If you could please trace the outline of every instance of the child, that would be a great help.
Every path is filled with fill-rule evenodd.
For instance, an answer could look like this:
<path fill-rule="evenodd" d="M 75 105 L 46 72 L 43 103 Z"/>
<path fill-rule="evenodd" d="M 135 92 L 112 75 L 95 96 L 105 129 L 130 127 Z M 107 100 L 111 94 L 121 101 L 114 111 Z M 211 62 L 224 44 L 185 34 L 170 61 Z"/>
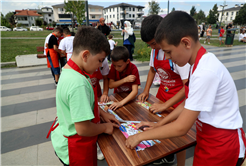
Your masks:
<path fill-rule="evenodd" d="M 220 38 L 219 36 L 220 46 L 222 42 L 223 45 L 224 43 L 224 41 L 222 39 L 223 36 L 225 31 L 224 32 L 223 26 L 221 26 L 220 31 Z"/>
<path fill-rule="evenodd" d="M 67 61 L 71 58 L 73 50 L 73 44 L 74 36 L 71 36 L 70 30 L 67 28 L 63 30 L 63 33 L 64 37 L 61 41 L 59 45 L 59 48 L 64 55 L 66 54 L 67 58 Z"/>
<path fill-rule="evenodd" d="M 157 72 L 160 76 L 161 80 L 161 84 L 158 90 L 156 97 L 165 103 L 159 104 L 155 103 L 150 107 L 150 111 L 155 113 L 164 111 L 170 107 L 176 108 L 182 101 L 185 97 L 185 90 L 184 85 L 187 81 L 190 67 L 189 63 L 183 67 L 180 67 L 171 61 L 165 58 L 166 53 L 163 52 L 160 47 L 156 42 L 154 38 L 154 35 L 158 26 L 163 18 L 158 15 L 152 15 L 145 18 L 142 23 L 141 30 L 141 37 L 143 41 L 150 45 L 152 49 L 150 61 L 150 68 L 147 79 L 147 82 L 143 93 L 138 96 L 138 100 L 145 101 L 148 99 L 150 87 L 155 74 Z M 185 165 L 185 152 L 183 152 L 183 161 L 178 158 L 178 165 Z M 170 155 L 165 163 L 170 163 L 170 161 L 174 161 L 174 154 L 171 159 Z M 162 159 L 160 164 L 164 162 Z"/>
<path fill-rule="evenodd" d="M 136 66 L 130 62 L 128 49 L 123 46 L 118 46 L 113 49 L 111 56 L 112 62 L 112 63 L 110 71 L 108 76 L 109 80 L 109 88 L 114 88 L 114 93 L 126 92 L 130 92 L 128 96 L 121 101 L 119 102 L 114 102 L 109 108 L 113 110 L 115 110 L 120 107 L 121 107 L 127 103 L 131 100 L 135 98 L 138 93 L 138 85 L 140 85 L 140 82 L 138 70 Z"/>
<path fill-rule="evenodd" d="M 113 37 L 114 36 L 110 35 L 108 37 L 109 40 L 108 40 L 110 47 L 110 55 L 111 53 L 115 46 L 117 46 L 118 42 L 115 42 L 113 39 L 112 41 Z M 109 54 L 108 56 L 108 61 L 112 61 L 110 60 L 110 56 Z"/>
<path fill-rule="evenodd" d="M 183 66 L 188 62 L 191 66 L 189 81 L 186 85 L 186 101 L 181 104 L 165 118 L 157 123 L 146 122 L 142 123 L 137 126 L 147 125 L 153 128 L 141 133 L 129 137 L 126 142 L 126 146 L 133 149 L 141 140 L 158 139 L 164 139 L 174 137 L 181 136 L 187 133 L 196 121 L 197 141 L 194 156 L 193 166 L 223 166 L 227 165 L 234 166 L 241 164 L 245 153 L 245 145 L 246 141 L 242 127 L 242 118 L 239 111 L 238 99 L 236 87 L 230 74 L 223 64 L 219 61 L 215 55 L 206 51 L 199 42 L 197 32 L 197 28 L 194 20 L 190 15 L 185 12 L 179 11 L 174 11 L 166 16 L 159 25 L 156 31 L 155 36 L 156 42 L 160 44 L 162 49 L 165 50 L 166 56 L 176 62 L 179 66 Z M 175 33 L 170 33 L 171 29 L 175 29 Z"/>
<path fill-rule="evenodd" d="M 204 44 L 208 41 L 208 44 L 210 44 L 210 39 L 212 35 L 212 29 L 210 24 L 209 27 L 206 31 L 207 36 L 206 37 L 206 41 L 205 39 Z"/>
<path fill-rule="evenodd" d="M 110 51 L 108 42 L 104 35 L 99 31 L 91 27 L 81 27 L 77 32 L 74 40 L 72 57 L 71 58 L 64 67 L 59 82 L 56 93 L 56 99 L 58 122 L 55 126 L 51 128 L 51 140 L 56 154 L 60 160 L 65 165 L 75 166 L 82 165 L 88 165 L 97 166 L 97 150 L 96 143 L 98 134 L 105 133 L 112 134 L 113 128 L 118 126 L 110 121 L 113 121 L 119 123 L 115 118 L 115 117 L 103 111 L 99 112 L 97 104 L 97 95 L 96 91 L 93 91 L 93 87 L 89 78 L 85 73 L 91 74 L 102 65 L 103 61 Z M 100 124 L 100 115 L 107 123 Z"/>
<path fill-rule="evenodd" d="M 240 28 L 239 41 L 240 42 L 246 43 L 246 37 L 245 30 L 241 29 Z"/>

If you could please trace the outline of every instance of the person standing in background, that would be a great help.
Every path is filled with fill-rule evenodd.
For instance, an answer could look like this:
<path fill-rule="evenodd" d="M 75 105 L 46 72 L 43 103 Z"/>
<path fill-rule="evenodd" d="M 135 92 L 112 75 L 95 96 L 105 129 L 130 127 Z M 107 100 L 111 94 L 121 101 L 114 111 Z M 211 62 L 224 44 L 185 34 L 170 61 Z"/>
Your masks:
<path fill-rule="evenodd" d="M 123 35 L 124 39 L 123 46 L 124 46 L 128 49 L 129 53 L 129 57 L 130 61 L 133 61 L 133 57 L 132 54 L 134 51 L 134 46 L 135 38 L 134 40 L 135 36 L 134 38 L 133 28 L 131 27 L 131 23 L 129 21 L 125 21 L 124 23 L 124 27 L 125 27 L 122 31 L 121 35 Z"/>
<path fill-rule="evenodd" d="M 99 19 L 99 23 L 97 25 L 97 29 L 99 29 L 105 36 L 106 37 L 109 35 L 111 30 L 110 29 L 105 23 L 105 19 L 103 17 Z"/>

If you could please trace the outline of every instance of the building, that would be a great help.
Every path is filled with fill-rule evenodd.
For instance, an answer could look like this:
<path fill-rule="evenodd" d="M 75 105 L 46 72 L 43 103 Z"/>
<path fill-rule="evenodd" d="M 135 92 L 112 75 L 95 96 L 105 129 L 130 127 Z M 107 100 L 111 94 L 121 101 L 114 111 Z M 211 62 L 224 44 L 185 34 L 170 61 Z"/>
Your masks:
<path fill-rule="evenodd" d="M 35 25 L 35 21 L 38 17 L 39 18 L 43 16 L 39 14 L 34 10 L 15 10 L 15 14 L 16 12 L 15 16 L 17 20 L 17 24 L 22 24 L 24 26 L 31 27 L 29 26 Z"/>
<path fill-rule="evenodd" d="M 66 5 L 64 4 L 57 4 L 59 5 L 54 5 L 52 6 L 53 8 L 54 21 L 58 24 L 56 25 L 71 25 L 71 21 L 72 15 L 73 14 L 65 12 L 64 6 Z M 99 18 L 103 16 L 103 6 L 94 5 L 90 5 L 89 3 L 88 7 L 89 15 L 89 22 L 91 23 L 100 21 L 99 20 Z M 76 21 L 76 17 L 74 17 L 75 19 Z M 86 16 L 86 13 L 85 14 Z"/>
<path fill-rule="evenodd" d="M 223 11 L 223 16 L 222 14 L 222 10 L 218 11 L 219 16 L 218 18 L 219 22 L 226 24 L 231 23 L 229 22 L 233 22 L 233 21 L 236 17 L 238 15 L 239 11 L 244 4 L 240 4 L 242 5 L 235 5 L 234 7 L 225 9 Z"/>
<path fill-rule="evenodd" d="M 142 15 L 144 15 L 143 7 L 144 8 L 146 7 L 142 6 L 138 6 L 125 3 L 119 3 L 121 4 L 112 5 L 107 7 L 103 9 L 104 19 L 105 17 L 105 23 L 109 23 L 113 22 L 115 25 L 122 26 L 123 24 L 124 19 L 124 15 L 123 14 L 125 13 L 125 20 L 129 21 L 133 24 L 136 19 L 140 19 Z M 125 11 L 124 10 L 125 8 Z"/>
<path fill-rule="evenodd" d="M 43 7 L 42 6 L 41 11 L 43 18 L 43 20 L 48 24 L 52 24 L 52 23 L 54 20 L 53 9 L 50 7 Z"/>

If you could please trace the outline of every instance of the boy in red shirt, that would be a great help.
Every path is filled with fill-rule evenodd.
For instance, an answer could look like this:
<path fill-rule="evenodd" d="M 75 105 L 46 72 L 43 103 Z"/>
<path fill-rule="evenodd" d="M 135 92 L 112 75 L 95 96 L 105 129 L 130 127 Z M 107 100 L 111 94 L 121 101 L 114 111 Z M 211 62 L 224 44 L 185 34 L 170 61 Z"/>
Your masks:
<path fill-rule="evenodd" d="M 110 71 L 108 75 L 109 81 L 109 88 L 114 88 L 114 93 L 126 92 L 130 92 L 128 96 L 121 101 L 119 102 L 114 102 L 109 108 L 113 110 L 115 110 L 120 107 L 121 107 L 134 98 L 135 98 L 138 93 L 138 85 L 140 85 L 139 73 L 137 67 L 129 61 L 129 53 L 127 49 L 125 47 L 121 46 L 116 46 L 118 47 L 115 47 L 111 54 L 112 63 Z"/>
<path fill-rule="evenodd" d="M 223 26 L 221 26 L 220 33 L 219 42 L 220 40 L 220 44 L 221 46 L 221 41 L 223 45 L 224 43 L 222 39 L 223 36 L 225 31 L 224 32 Z"/>

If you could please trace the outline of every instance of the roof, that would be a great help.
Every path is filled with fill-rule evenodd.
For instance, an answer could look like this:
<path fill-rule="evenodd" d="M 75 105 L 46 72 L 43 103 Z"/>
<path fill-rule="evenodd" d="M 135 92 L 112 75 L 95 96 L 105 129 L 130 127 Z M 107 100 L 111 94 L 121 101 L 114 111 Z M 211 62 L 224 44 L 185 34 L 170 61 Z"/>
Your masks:
<path fill-rule="evenodd" d="M 14 11 L 19 13 L 15 14 L 15 16 L 41 16 L 43 15 L 37 14 L 35 10 L 16 10 Z"/>
<path fill-rule="evenodd" d="M 222 10 L 224 11 L 222 12 L 231 11 L 238 11 L 242 8 L 240 6 L 238 7 L 234 7 Z M 223 11 L 221 10 L 217 11 L 219 12 Z"/>
<path fill-rule="evenodd" d="M 127 7 L 131 7 L 142 8 L 146 8 L 143 6 L 139 6 L 138 4 L 138 6 L 126 3 L 119 3 L 121 4 L 117 4 L 109 6 L 103 9 L 105 9 L 115 7 L 124 7 L 122 6 Z"/>
<path fill-rule="evenodd" d="M 65 6 L 64 2 L 63 4 L 59 4 L 51 6 L 54 8 L 54 7 L 59 8 L 63 8 Z M 94 7 L 103 8 L 103 6 L 95 5 L 88 4 L 89 9 L 90 7 Z"/>

